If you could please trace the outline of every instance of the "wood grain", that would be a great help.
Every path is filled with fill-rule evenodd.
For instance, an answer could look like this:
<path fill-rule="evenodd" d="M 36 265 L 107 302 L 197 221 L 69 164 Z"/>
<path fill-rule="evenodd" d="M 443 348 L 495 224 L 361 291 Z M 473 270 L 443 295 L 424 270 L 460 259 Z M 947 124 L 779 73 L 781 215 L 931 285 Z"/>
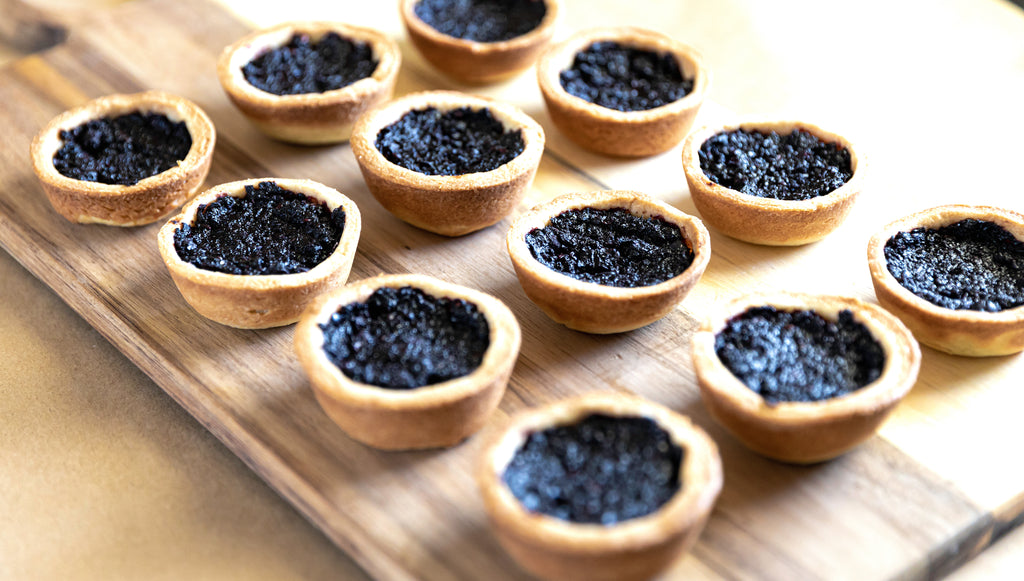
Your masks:
<path fill-rule="evenodd" d="M 1008 390 L 1020 359 L 973 361 L 928 352 L 918 389 L 887 433 L 837 461 L 810 467 L 789 467 L 751 455 L 712 422 L 700 403 L 687 348 L 703 307 L 748 288 L 798 282 L 823 286 L 813 274 L 820 263 L 838 258 L 863 270 L 863 244 L 872 225 L 870 212 L 859 213 L 836 237 L 802 249 L 766 249 L 714 236 L 712 263 L 693 295 L 667 319 L 632 333 L 608 337 L 582 335 L 553 324 L 522 294 L 503 248 L 507 221 L 464 238 L 446 239 L 415 229 L 390 216 L 367 192 L 349 147 L 294 148 L 264 139 L 231 107 L 217 83 L 214 64 L 220 49 L 244 33 L 247 26 L 206 0 L 140 0 L 86 19 L 63 46 L 0 71 L 0 121 L 9 131 L 0 148 L 0 244 L 85 318 L 372 575 L 382 579 L 525 579 L 489 536 L 470 473 L 483 438 L 476 437 L 449 451 L 379 453 L 349 440 L 319 409 L 291 350 L 291 328 L 246 332 L 219 326 L 196 315 L 176 292 L 155 248 L 157 225 L 129 230 L 68 224 L 49 207 L 28 165 L 28 141 L 58 112 L 101 94 L 157 88 L 181 94 L 199 103 L 218 126 L 218 145 L 208 184 L 261 176 L 310 178 L 335 187 L 358 202 L 365 226 L 351 279 L 382 273 L 424 272 L 497 295 L 515 311 L 523 329 L 523 348 L 507 394 L 487 431 L 517 410 L 581 392 L 609 389 L 639 393 L 693 417 L 720 444 L 725 468 L 725 489 L 701 542 L 666 575 L 670 578 L 791 579 L 926 578 L 946 572 L 985 546 L 994 530 L 1014 521 L 1024 509 L 1024 485 L 1000 466 L 983 465 L 971 479 L 1001 479 L 976 496 L 951 483 L 941 448 L 919 443 L 933 436 L 914 415 L 974 426 L 973 418 L 941 395 L 967 379 L 988 390 Z M 521 105 L 544 125 L 550 143 L 536 181 L 521 209 L 564 192 L 616 187 L 645 190 L 694 214 L 675 152 L 638 162 L 609 161 L 580 151 L 556 134 L 527 78 L 493 89 L 493 93 Z M 413 56 L 400 73 L 399 92 L 450 86 Z M 851 292 L 866 294 L 866 280 Z M 703 115 L 726 114 L 712 106 Z"/>
<path fill-rule="evenodd" d="M 4 16 L 0 21 L 0 44 L 5 44 L 14 49 L 26 53 L 34 52 L 55 46 L 65 40 L 67 36 L 67 31 L 61 24 L 50 19 L 45 12 L 20 0 L 0 0 L 0 11 Z"/>

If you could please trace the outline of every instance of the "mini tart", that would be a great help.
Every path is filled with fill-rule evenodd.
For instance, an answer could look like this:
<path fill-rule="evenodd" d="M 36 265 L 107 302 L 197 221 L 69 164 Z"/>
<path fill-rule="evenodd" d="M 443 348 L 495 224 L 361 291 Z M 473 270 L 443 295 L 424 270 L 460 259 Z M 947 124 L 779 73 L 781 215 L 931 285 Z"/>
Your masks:
<path fill-rule="evenodd" d="M 570 194 L 564 195 L 534 207 L 515 221 L 506 236 L 507 249 L 518 278 L 528 298 L 536 304 L 553 320 L 575 330 L 598 334 L 625 332 L 647 325 L 669 314 L 700 279 L 710 259 L 710 237 L 700 220 L 643 194 L 621 190 Z M 694 254 L 693 262 L 684 272 L 664 282 L 652 286 L 630 287 L 617 287 L 582 281 L 551 269 L 534 258 L 526 242 L 526 235 L 532 230 L 545 227 L 553 218 L 566 211 L 588 207 L 598 209 L 624 208 L 636 216 L 661 219 L 679 227 Z"/>
<path fill-rule="evenodd" d="M 197 191 L 209 172 L 215 141 L 215 130 L 211 120 L 197 105 L 179 96 L 156 91 L 110 95 L 96 99 L 56 117 L 35 137 L 31 145 L 31 156 L 34 170 L 55 210 L 71 222 L 93 223 L 117 226 L 136 226 L 151 223 L 166 215 L 182 204 Z M 53 157 L 64 143 L 59 135 L 62 130 L 70 130 L 96 119 L 125 115 L 136 112 L 162 114 L 175 123 L 184 122 L 192 140 L 192 145 L 185 159 L 176 166 L 130 185 L 106 184 L 69 178 L 58 172 L 53 164 Z"/>
<path fill-rule="evenodd" d="M 158 233 L 159 250 L 175 284 L 188 304 L 201 315 L 216 322 L 236 328 L 259 329 L 286 325 L 296 322 L 312 299 L 331 289 L 345 284 L 349 275 L 361 229 L 361 215 L 354 202 L 336 190 L 309 180 L 262 178 L 232 182 L 216 186 L 200 194 L 184 207 L 178 216 L 167 222 Z M 255 185 L 267 181 L 274 182 L 283 188 L 327 203 L 330 210 L 342 206 L 346 215 L 345 227 L 336 250 L 313 269 L 301 273 L 269 275 L 238 275 L 202 269 L 182 260 L 175 249 L 174 234 L 182 224 L 192 224 L 200 207 L 226 195 L 244 197 L 246 185 Z"/>
<path fill-rule="evenodd" d="M 531 184 L 540 162 L 545 140 L 542 127 L 515 106 L 456 92 L 436 91 L 410 94 L 395 100 L 361 117 L 358 121 L 352 135 L 351 145 L 369 190 L 384 207 L 397 217 L 417 227 L 445 236 L 460 236 L 495 224 L 514 210 Z M 520 130 L 525 147 L 518 156 L 494 170 L 453 176 L 428 175 L 404 168 L 387 160 L 375 145 L 378 133 L 411 111 L 425 109 L 429 107 L 444 111 L 467 107 L 474 110 L 487 109 L 508 130 Z"/>
<path fill-rule="evenodd" d="M 422 275 L 382 275 L 353 283 L 318 298 L 309 306 L 296 328 L 294 343 L 297 355 L 311 382 L 316 399 L 329 417 L 352 438 L 373 447 L 388 450 L 409 450 L 452 446 L 464 440 L 482 427 L 501 399 L 519 352 L 521 337 L 519 325 L 511 311 L 499 300 L 487 294 Z M 364 301 L 380 287 L 400 288 L 410 286 L 437 297 L 458 298 L 471 302 L 485 315 L 490 331 L 490 343 L 478 368 L 468 375 L 435 384 L 407 390 L 390 389 L 351 380 L 329 360 L 323 348 L 323 331 L 319 327 L 344 305 Z"/>
<path fill-rule="evenodd" d="M 841 224 L 851 209 L 862 188 L 864 163 L 851 143 L 843 137 L 808 123 L 797 121 L 748 120 L 726 125 L 706 126 L 693 131 L 688 137 L 683 148 L 682 163 L 691 196 L 703 219 L 711 226 L 729 236 L 750 243 L 777 246 L 789 246 L 802 245 L 822 239 Z M 805 130 L 825 142 L 839 144 L 850 152 L 853 175 L 844 185 L 826 195 L 799 201 L 788 201 L 745 194 L 717 184 L 705 175 L 700 165 L 699 152 L 705 141 L 718 134 L 739 129 L 787 134 L 797 129 Z"/>
<path fill-rule="evenodd" d="M 750 449 L 769 458 L 794 463 L 812 463 L 827 460 L 841 455 L 872 435 L 915 383 L 920 365 L 921 354 L 917 342 L 900 321 L 880 307 L 853 298 L 792 293 L 757 293 L 742 297 L 716 307 L 692 340 L 693 360 L 703 401 L 714 418 Z M 744 384 L 724 366 L 715 351 L 715 340 L 729 320 L 752 307 L 771 306 L 786 310 L 812 310 L 829 320 L 836 320 L 840 311 L 850 309 L 856 320 L 866 326 L 885 353 L 886 362 L 878 379 L 847 395 L 816 402 L 783 402 L 771 405 Z"/>
<path fill-rule="evenodd" d="M 694 544 L 709 516 L 722 486 L 722 468 L 718 451 L 713 441 L 687 418 L 659 405 L 637 397 L 610 393 L 593 393 L 518 414 L 485 448 L 477 473 L 477 480 L 492 527 L 500 543 L 522 568 L 542 579 L 591 581 L 648 579 L 666 568 Z M 669 434 L 674 443 L 685 451 L 680 470 L 680 490 L 665 504 L 651 514 L 609 525 L 574 523 L 528 510 L 517 500 L 502 479 L 506 466 L 531 433 L 580 421 L 594 413 L 612 416 L 649 418 Z"/>
<path fill-rule="evenodd" d="M 538 62 L 538 81 L 549 113 L 555 125 L 571 140 L 582 147 L 606 155 L 628 157 L 649 156 L 667 151 L 683 140 L 693 123 L 709 85 L 710 78 L 701 56 L 695 49 L 656 32 L 630 27 L 611 27 L 583 31 L 546 50 Z M 693 90 L 677 101 L 649 110 L 625 112 L 600 106 L 565 92 L 560 82 L 560 73 L 570 68 L 576 54 L 598 41 L 612 41 L 624 46 L 674 55 L 685 78 L 694 78 Z"/>
<path fill-rule="evenodd" d="M 411 41 L 423 57 L 434 67 L 454 80 L 473 85 L 492 83 L 514 77 L 533 65 L 540 53 L 551 42 L 562 0 L 543 0 L 546 6 L 546 14 L 538 27 L 525 34 L 505 41 L 493 42 L 481 42 L 457 38 L 444 34 L 422 21 L 414 12 L 414 7 L 421 0 L 401 0 L 400 14 Z"/>
<path fill-rule="evenodd" d="M 959 205 L 946 205 L 919 212 L 890 223 L 871 237 L 867 250 L 869 268 L 877 299 L 881 305 L 901 319 L 921 343 L 947 353 L 970 356 L 993 356 L 1014 354 L 1024 350 L 1024 306 L 996 312 L 948 309 L 934 304 L 914 294 L 899 283 L 889 272 L 883 250 L 888 240 L 900 232 L 907 232 L 919 227 L 935 229 L 971 218 L 998 224 L 1019 240 L 1024 240 L 1024 217 L 1021 213 L 994 207 Z"/>
<path fill-rule="evenodd" d="M 361 114 L 391 98 L 401 61 L 401 54 L 396 42 L 377 30 L 334 22 L 292 22 L 253 32 L 224 49 L 218 60 L 218 77 L 223 88 L 232 102 L 260 131 L 273 138 L 287 142 L 312 145 L 342 142 L 349 139 L 354 122 Z M 265 52 L 286 45 L 294 35 L 308 35 L 314 42 L 331 32 L 350 40 L 370 44 L 378 64 L 372 75 L 341 88 L 324 92 L 292 95 L 276 95 L 256 88 L 247 81 L 242 71 L 244 66 Z"/>

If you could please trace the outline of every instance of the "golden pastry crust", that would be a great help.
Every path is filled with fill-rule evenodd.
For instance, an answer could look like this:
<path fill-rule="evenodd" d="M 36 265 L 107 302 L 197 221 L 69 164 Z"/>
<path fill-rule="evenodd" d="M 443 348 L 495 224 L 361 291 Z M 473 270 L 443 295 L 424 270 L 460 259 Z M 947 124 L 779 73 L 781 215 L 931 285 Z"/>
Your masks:
<path fill-rule="evenodd" d="M 513 314 L 500 300 L 481 292 L 422 275 L 382 275 L 354 283 L 320 297 L 309 306 L 296 328 L 294 343 L 297 355 L 309 378 L 317 400 L 327 415 L 352 438 L 373 447 L 388 450 L 409 450 L 452 446 L 464 440 L 481 428 L 500 401 L 518 355 L 521 339 L 520 328 Z M 475 304 L 486 318 L 490 331 L 490 343 L 478 368 L 468 375 L 433 385 L 407 390 L 387 389 L 350 380 L 328 358 L 323 348 L 323 332 L 319 327 L 344 305 L 364 301 L 380 287 L 401 288 L 409 285 L 435 297 L 460 298 Z"/>
<path fill-rule="evenodd" d="M 336 190 L 309 180 L 262 178 L 232 182 L 216 186 L 200 194 L 182 209 L 179 215 L 164 225 L 158 233 L 159 250 L 175 284 L 188 304 L 201 315 L 216 322 L 236 328 L 257 329 L 287 325 L 297 321 L 308 304 L 320 294 L 345 284 L 349 275 L 361 230 L 361 215 L 355 203 Z M 200 206 L 210 203 L 225 195 L 244 197 L 246 185 L 255 185 L 267 181 L 276 183 L 284 189 L 309 196 L 326 203 L 331 210 L 341 206 L 346 213 L 345 227 L 336 250 L 314 268 L 302 273 L 269 275 L 238 275 L 201 269 L 181 259 L 174 247 L 174 234 L 182 224 L 192 224 Z"/>
<path fill-rule="evenodd" d="M 647 325 L 669 314 L 699 280 L 707 266 L 711 254 L 710 237 L 700 220 L 638 192 L 619 190 L 564 195 L 533 208 L 514 222 L 506 237 L 507 248 L 518 278 L 527 296 L 555 321 L 575 330 L 598 334 L 625 332 Z M 569 210 L 588 207 L 598 209 L 622 208 L 637 216 L 662 219 L 678 227 L 695 255 L 692 264 L 682 273 L 665 282 L 645 287 L 616 287 L 581 281 L 548 268 L 533 258 L 525 238 L 530 231 L 546 226 L 552 218 Z"/>
<path fill-rule="evenodd" d="M 841 455 L 872 435 L 915 383 L 920 365 L 920 349 L 908 329 L 896 318 L 878 306 L 848 297 L 811 295 L 796 293 L 756 293 L 739 298 L 717 307 L 710 315 L 692 341 L 693 360 L 703 401 L 713 417 L 749 448 L 767 457 L 791 463 L 815 463 Z M 729 320 L 750 308 L 769 305 L 788 310 L 812 310 L 830 320 L 837 320 L 839 311 L 850 310 L 857 321 L 865 325 L 882 347 L 886 357 L 881 376 L 873 382 L 848 395 L 817 402 L 784 402 L 771 405 L 744 384 L 724 366 L 715 351 L 715 338 Z"/>
<path fill-rule="evenodd" d="M 398 44 L 380 31 L 336 22 L 291 22 L 253 32 L 224 49 L 218 61 L 218 76 L 223 89 L 234 104 L 257 128 L 270 137 L 283 141 L 310 145 L 342 142 L 349 139 L 353 125 L 360 115 L 391 98 L 401 62 L 401 55 Z M 325 92 L 293 95 L 277 95 L 257 89 L 246 80 L 242 72 L 243 67 L 264 52 L 287 44 L 295 34 L 306 35 L 315 41 L 333 31 L 343 38 L 370 44 L 378 64 L 372 75 L 341 88 Z"/>
<path fill-rule="evenodd" d="M 919 227 L 937 228 L 970 218 L 992 222 L 1004 228 L 1019 240 L 1024 240 L 1024 214 L 995 207 L 960 205 L 946 205 L 925 210 L 892 222 L 873 235 L 868 244 L 868 263 L 877 299 L 881 305 L 901 319 L 911 330 L 920 342 L 938 350 L 957 355 L 974 356 L 994 356 L 1014 354 L 1024 350 L 1024 306 L 996 312 L 945 309 L 917 296 L 905 288 L 889 273 L 884 253 L 885 244 L 898 233 L 912 230 Z"/>
<path fill-rule="evenodd" d="M 411 93 L 365 115 L 359 119 L 353 132 L 351 145 L 369 190 L 384 207 L 397 217 L 417 227 L 446 236 L 459 236 L 493 225 L 512 212 L 525 194 L 535 176 L 544 148 L 544 134 L 539 124 L 516 107 L 488 99 L 447 91 Z M 507 130 L 521 130 L 525 149 L 511 161 L 491 171 L 451 176 L 433 176 L 410 170 L 388 161 L 376 147 L 375 142 L 379 132 L 409 112 L 435 106 L 440 112 L 465 107 L 475 110 L 488 109 Z"/>
<path fill-rule="evenodd" d="M 568 138 L 582 147 L 606 155 L 626 157 L 649 156 L 667 151 L 682 141 L 691 127 L 708 89 L 710 76 L 700 54 L 694 49 L 660 33 L 632 27 L 610 27 L 582 31 L 545 51 L 538 62 L 538 81 L 552 121 Z M 625 46 L 675 55 L 684 77 L 694 79 L 693 90 L 683 98 L 660 107 L 644 111 L 623 112 L 600 106 L 569 94 L 562 88 L 559 78 L 560 73 L 570 67 L 576 54 L 597 41 L 613 41 Z"/>
<path fill-rule="evenodd" d="M 414 12 L 414 6 L 421 0 L 401 0 L 400 13 L 410 39 L 425 60 L 445 75 L 463 83 L 475 85 L 498 82 L 518 75 L 533 65 L 540 53 L 551 42 L 562 0 L 544 0 L 547 10 L 545 15 L 538 27 L 523 35 L 502 42 L 480 42 L 456 38 L 442 33 L 422 21 Z"/>
<path fill-rule="evenodd" d="M 61 114 L 49 122 L 34 139 L 31 145 L 31 156 L 34 170 L 47 196 L 55 210 L 70 221 L 85 224 L 93 223 L 117 226 L 136 226 L 151 223 L 170 213 L 193 195 L 199 188 L 209 172 L 215 141 L 215 130 L 211 120 L 197 105 L 179 96 L 157 91 L 132 94 L 116 94 L 99 98 Z M 53 157 L 64 144 L 59 135 L 62 130 L 69 130 L 96 119 L 119 116 L 135 112 L 163 114 L 173 122 L 185 122 L 192 139 L 192 145 L 185 159 L 176 166 L 131 185 L 104 184 L 68 178 L 57 171 L 53 164 Z"/>
<path fill-rule="evenodd" d="M 802 245 L 822 239 L 840 225 L 846 218 L 863 187 L 865 164 L 863 158 L 850 141 L 839 135 L 802 121 L 748 119 L 723 125 L 701 127 L 689 135 L 683 148 L 682 163 L 691 196 L 703 219 L 712 227 L 733 238 L 756 244 L 779 246 Z M 776 132 L 785 135 L 797 129 L 808 131 L 823 141 L 841 145 L 850 153 L 853 176 L 844 185 L 828 194 L 807 200 L 793 201 L 779 200 L 748 195 L 717 184 L 706 176 L 700 166 L 699 151 L 704 142 L 718 133 L 740 129 Z"/>
<path fill-rule="evenodd" d="M 722 486 L 722 468 L 717 448 L 711 439 L 688 419 L 662 406 L 637 397 L 611 393 L 593 393 L 518 414 L 486 445 L 477 473 L 477 480 L 492 527 L 501 545 L 526 570 L 542 579 L 565 581 L 618 581 L 648 579 L 666 568 L 694 544 L 709 516 Z M 579 421 L 594 413 L 625 417 L 644 417 L 655 421 L 685 451 L 679 474 L 681 488 L 667 503 L 651 514 L 610 526 L 574 523 L 526 510 L 501 480 L 505 468 L 530 433 Z"/>

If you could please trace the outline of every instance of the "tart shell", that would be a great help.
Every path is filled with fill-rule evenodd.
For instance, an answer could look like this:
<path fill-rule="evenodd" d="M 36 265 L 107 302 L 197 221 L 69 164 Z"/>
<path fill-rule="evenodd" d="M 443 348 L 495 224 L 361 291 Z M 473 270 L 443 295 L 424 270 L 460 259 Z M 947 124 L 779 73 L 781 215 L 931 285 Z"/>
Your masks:
<path fill-rule="evenodd" d="M 460 236 L 495 224 L 514 210 L 532 182 L 540 162 L 544 147 L 544 134 L 539 124 L 516 107 L 491 100 L 455 92 L 436 91 L 410 94 L 395 100 L 361 117 L 353 132 L 351 145 L 369 190 L 386 209 L 397 217 L 417 227 L 446 236 Z M 433 107 L 443 112 L 467 106 L 475 110 L 486 109 L 508 130 L 521 130 L 525 148 L 519 155 L 507 163 L 491 171 L 451 176 L 428 175 L 404 168 L 387 160 L 377 148 L 375 142 L 380 131 L 397 121 L 408 112 Z"/>
<path fill-rule="evenodd" d="M 877 299 L 881 305 L 897 316 L 909 327 L 920 342 L 935 349 L 952 354 L 970 356 L 994 356 L 1014 354 L 1024 350 L 1024 306 L 996 312 L 948 309 L 934 304 L 914 294 L 899 283 L 888 270 L 884 252 L 885 243 L 898 233 L 921 227 L 934 229 L 971 218 L 995 223 L 1004 228 L 1019 240 L 1024 240 L 1024 214 L 994 207 L 959 205 L 946 205 L 919 212 L 890 223 L 873 235 L 868 244 L 868 264 Z"/>
<path fill-rule="evenodd" d="M 35 137 L 31 145 L 31 156 L 34 170 L 53 208 L 69 221 L 86 224 L 94 223 L 116 226 L 137 226 L 154 222 L 171 212 L 191 197 L 199 188 L 209 172 L 215 141 L 215 130 L 211 120 L 197 105 L 179 96 L 157 91 L 133 94 L 118 94 L 101 97 L 57 116 Z M 176 166 L 130 185 L 105 184 L 69 178 L 58 172 L 53 164 L 53 157 L 64 144 L 59 135 L 62 130 L 69 130 L 96 119 L 119 116 L 135 112 L 163 114 L 173 122 L 184 122 L 192 140 L 192 145 L 185 159 Z"/>
<path fill-rule="evenodd" d="M 392 97 L 402 56 L 396 43 L 380 31 L 336 22 L 291 22 L 251 33 L 224 49 L 218 61 L 218 77 L 225 92 L 238 109 L 263 133 L 281 141 L 311 145 L 342 142 L 349 139 L 354 123 L 360 115 Z M 315 41 L 333 31 L 343 38 L 370 44 L 378 64 L 372 75 L 341 88 L 323 92 L 292 95 L 278 95 L 258 89 L 246 80 L 241 68 L 263 53 L 286 44 L 296 35 L 307 35 Z"/>
<path fill-rule="evenodd" d="M 610 156 L 631 157 L 649 156 L 667 151 L 683 140 L 692 125 L 709 87 L 710 77 L 701 55 L 694 49 L 659 33 L 632 27 L 609 27 L 583 31 L 546 50 L 538 62 L 538 82 L 553 123 L 572 141 L 586 149 Z M 624 112 L 594 104 L 566 92 L 560 82 L 560 73 L 570 67 L 576 54 L 597 41 L 612 41 L 628 47 L 672 54 L 678 62 L 684 77 L 694 79 L 693 91 L 677 101 L 649 110 Z"/>
<path fill-rule="evenodd" d="M 329 417 L 352 438 L 372 447 L 387 450 L 404 450 L 448 447 L 463 441 L 482 427 L 501 399 L 518 355 L 521 339 L 520 328 L 513 314 L 501 301 L 487 294 L 422 275 L 383 275 L 354 283 L 320 297 L 309 306 L 296 328 L 294 343 L 297 355 L 310 380 L 316 399 Z M 468 375 L 440 383 L 409 390 L 388 389 L 348 379 L 328 358 L 323 348 L 323 333 L 320 328 L 341 306 L 366 300 L 375 290 L 386 287 L 398 288 L 411 286 L 436 297 L 461 298 L 473 303 L 486 317 L 490 330 L 490 343 L 478 368 Z"/>
<path fill-rule="evenodd" d="M 695 543 L 709 516 L 722 486 L 721 460 L 714 442 L 688 419 L 662 406 L 637 397 L 611 393 L 593 393 L 518 414 L 487 444 L 477 471 L 477 480 L 492 527 L 501 545 L 525 570 L 542 579 L 566 581 L 642 580 L 658 574 Z M 594 413 L 630 417 L 646 417 L 656 422 L 685 453 L 680 469 L 681 488 L 667 503 L 651 514 L 609 526 L 574 523 L 525 509 L 502 481 L 503 470 L 530 433 L 579 421 Z"/>
<path fill-rule="evenodd" d="M 551 42 L 562 0 L 544 0 L 547 11 L 538 27 L 523 35 L 501 42 L 481 42 L 462 39 L 443 34 L 421 20 L 414 12 L 414 7 L 421 0 L 401 0 L 400 14 L 411 41 L 427 62 L 444 74 L 465 84 L 477 85 L 498 82 L 518 75 L 533 65 L 540 53 Z"/>
<path fill-rule="evenodd" d="M 898 319 L 879 307 L 853 298 L 792 293 L 758 293 L 741 297 L 715 309 L 692 339 L 693 360 L 703 401 L 714 418 L 750 449 L 769 458 L 794 463 L 815 463 L 839 456 L 871 436 L 913 386 L 919 371 L 921 355 L 918 345 L 909 331 Z M 829 320 L 837 320 L 839 311 L 850 310 L 857 321 L 865 325 L 882 347 L 886 357 L 881 376 L 873 382 L 847 395 L 818 402 L 783 402 L 772 405 L 745 385 L 725 367 L 715 352 L 715 339 L 730 319 L 751 308 L 770 305 L 785 310 L 812 310 Z"/>
<path fill-rule="evenodd" d="M 631 191 L 618 190 L 564 195 L 533 208 L 515 221 L 507 234 L 506 243 L 513 266 L 526 295 L 552 319 L 573 329 L 589 333 L 602 334 L 624 332 L 647 325 L 667 315 L 680 303 L 701 277 L 710 259 L 710 237 L 700 220 L 643 194 Z M 552 218 L 566 211 L 588 207 L 598 209 L 624 208 L 636 216 L 662 219 L 678 227 L 694 254 L 693 262 L 684 272 L 662 283 L 644 287 L 615 287 L 582 281 L 548 268 L 533 257 L 525 239 L 529 231 L 546 226 Z"/>
<path fill-rule="evenodd" d="M 175 284 L 188 304 L 201 315 L 216 322 L 236 328 L 257 329 L 287 325 L 296 322 L 308 304 L 320 294 L 345 284 L 349 275 L 361 230 L 361 215 L 355 203 L 338 191 L 313 181 L 270 178 L 262 178 L 231 182 L 214 187 L 199 195 L 183 208 L 179 215 L 164 225 L 158 234 L 158 244 L 161 255 Z M 255 185 L 267 181 L 276 183 L 284 189 L 309 196 L 326 203 L 331 210 L 343 206 L 346 216 L 345 227 L 335 251 L 314 268 L 302 273 L 269 275 L 238 275 L 202 269 L 182 260 L 175 249 L 174 234 L 182 224 L 192 224 L 200 207 L 226 195 L 244 197 L 246 185 Z"/>
<path fill-rule="evenodd" d="M 692 200 L 707 224 L 729 236 L 749 243 L 778 246 L 790 246 L 801 245 L 820 240 L 837 228 L 847 217 L 863 187 L 865 165 L 862 158 L 849 140 L 812 124 L 800 121 L 770 120 L 755 120 L 751 119 L 725 125 L 707 126 L 697 129 L 689 135 L 683 148 L 682 163 Z M 699 151 L 705 141 L 719 133 L 738 130 L 774 131 L 785 135 L 797 129 L 805 130 L 827 143 L 839 144 L 850 152 L 853 175 L 843 186 L 825 195 L 806 200 L 788 201 L 750 195 L 719 185 L 706 176 L 700 166 Z"/>

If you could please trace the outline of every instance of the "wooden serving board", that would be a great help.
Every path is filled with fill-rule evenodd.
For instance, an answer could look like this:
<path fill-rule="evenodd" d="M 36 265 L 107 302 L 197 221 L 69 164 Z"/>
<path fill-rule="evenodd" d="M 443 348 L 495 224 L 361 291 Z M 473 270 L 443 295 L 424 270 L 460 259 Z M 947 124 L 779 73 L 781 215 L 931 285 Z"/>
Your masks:
<path fill-rule="evenodd" d="M 699 545 L 667 574 L 667 578 L 846 579 L 918 578 L 938 576 L 964 562 L 1019 519 L 1024 509 L 1024 472 L 1017 459 L 992 452 L 992 442 L 1021 440 L 1021 428 L 1011 415 L 1022 403 L 1015 379 L 1024 368 L 1021 358 L 970 360 L 926 351 L 919 385 L 879 436 L 841 459 L 811 467 L 784 466 L 749 453 L 711 420 L 699 400 L 688 347 L 704 307 L 747 290 L 782 286 L 871 297 L 863 248 L 885 201 L 865 199 L 849 223 L 825 241 L 799 249 L 758 248 L 713 233 L 713 259 L 697 289 L 671 316 L 642 330 L 614 336 L 588 336 L 551 323 L 522 293 L 503 247 L 507 221 L 469 236 L 450 240 L 413 228 L 391 216 L 368 194 L 348 145 L 303 149 L 270 141 L 255 131 L 226 100 L 215 78 L 215 60 L 221 49 L 247 31 L 248 27 L 209 0 L 139 0 L 80 21 L 65 45 L 0 70 L 0 245 L 48 285 L 373 576 L 382 579 L 525 579 L 491 537 L 471 475 L 483 437 L 474 437 L 451 450 L 383 454 L 349 440 L 319 409 L 291 349 L 292 328 L 246 332 L 217 325 L 195 314 L 179 295 L 156 252 L 157 225 L 133 229 L 72 225 L 52 211 L 32 173 L 27 153 L 30 139 L 55 114 L 99 95 L 156 88 L 184 95 L 202 106 L 217 125 L 218 143 L 208 185 L 256 176 L 310 178 L 338 188 L 359 203 L 365 223 L 351 280 L 386 273 L 421 272 L 493 293 L 513 308 L 523 328 L 523 348 L 506 395 L 486 431 L 496 429 L 509 413 L 593 389 L 634 392 L 691 416 L 719 442 L 725 469 L 725 488 Z M 546 115 L 531 76 L 483 92 L 515 102 L 543 124 L 549 145 L 536 180 L 520 210 L 565 192 L 617 188 L 647 191 L 694 214 L 676 151 L 644 161 L 609 160 L 585 153 L 561 138 Z M 406 47 L 398 92 L 451 87 Z M 703 116 L 725 114 L 709 104 Z"/>

